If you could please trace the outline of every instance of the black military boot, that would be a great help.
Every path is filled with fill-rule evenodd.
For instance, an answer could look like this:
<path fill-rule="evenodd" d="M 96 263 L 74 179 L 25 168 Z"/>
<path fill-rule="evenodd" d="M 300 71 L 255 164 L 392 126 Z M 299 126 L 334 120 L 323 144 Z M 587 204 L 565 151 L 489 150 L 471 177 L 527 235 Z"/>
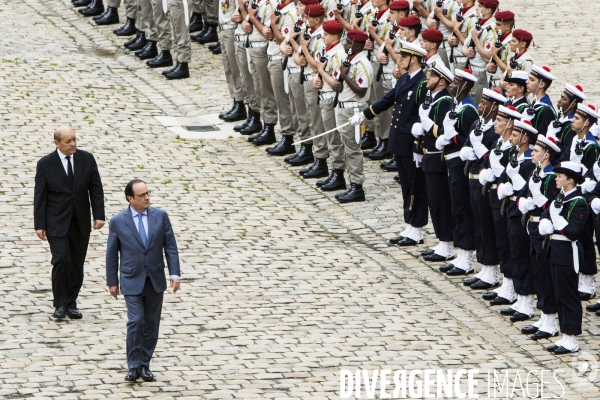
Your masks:
<path fill-rule="evenodd" d="M 178 60 L 177 64 L 173 70 L 165 75 L 165 77 L 169 80 L 182 79 L 189 78 L 189 70 L 188 63 L 186 62 L 179 62 Z"/>
<path fill-rule="evenodd" d="M 217 47 L 220 47 L 220 42 L 216 42 L 218 43 L 214 43 L 207 46 L 210 51 L 214 51 Z"/>
<path fill-rule="evenodd" d="M 336 199 L 341 203 L 347 203 L 352 202 L 365 201 L 365 194 L 363 190 L 362 184 L 351 183 L 350 189 L 343 193 L 335 195 Z"/>
<path fill-rule="evenodd" d="M 142 49 L 135 52 L 136 56 L 141 60 L 145 60 L 152 59 L 158 56 L 157 42 L 155 41 L 148 41 L 145 47 Z"/>
<path fill-rule="evenodd" d="M 251 109 L 251 114 L 252 112 L 251 118 L 246 127 L 240 130 L 240 134 L 245 135 L 251 135 L 262 131 L 262 126 L 260 112 L 252 110 Z"/>
<path fill-rule="evenodd" d="M 202 30 L 204 26 L 202 18 L 202 14 L 195 12 L 193 12 L 190 20 L 189 29 L 189 33 L 201 31 Z"/>
<path fill-rule="evenodd" d="M 253 135 L 249 136 L 247 140 L 248 142 L 252 142 L 257 138 L 263 134 L 267 128 L 266 122 L 264 125 L 263 123 L 261 130 L 256 133 Z"/>
<path fill-rule="evenodd" d="M 234 99 L 233 103 L 232 108 L 226 111 L 221 112 L 218 116 L 220 118 L 218 119 L 223 119 L 223 116 L 231 112 L 236 106 L 236 102 Z"/>
<path fill-rule="evenodd" d="M 372 152 L 365 156 L 372 160 L 380 160 L 387 159 L 392 157 L 392 154 L 388 152 L 387 148 L 387 144 L 388 140 L 386 139 L 382 139 L 380 143 L 381 143 L 377 151 Z"/>
<path fill-rule="evenodd" d="M 374 152 L 377 152 L 379 149 L 383 144 L 383 142 L 381 141 L 375 145 L 371 150 L 363 150 L 363 156 L 367 156 Z"/>
<path fill-rule="evenodd" d="M 118 36 L 130 36 L 135 34 L 138 32 L 135 26 L 135 21 L 137 20 L 127 17 L 124 25 L 117 29 L 113 30 L 113 33 Z"/>
<path fill-rule="evenodd" d="M 179 63 L 177 62 L 176 64 L 169 69 L 165 70 L 164 70 L 160 73 L 164 76 L 165 76 L 170 73 L 174 71 L 177 67 Z"/>
<path fill-rule="evenodd" d="M 73 2 L 73 5 L 76 7 L 84 7 L 89 6 L 92 2 L 92 0 L 77 0 Z"/>
<path fill-rule="evenodd" d="M 201 22 L 203 26 L 199 32 L 195 35 L 191 35 L 190 38 L 193 41 L 198 38 L 202 37 L 206 32 L 209 26 L 205 19 L 202 19 L 201 17 Z"/>
<path fill-rule="evenodd" d="M 101 0 L 92 0 L 92 1 L 86 8 L 80 9 L 77 11 L 81 14 L 86 17 L 98 15 L 102 14 L 104 12 L 104 8 L 103 1 Z"/>
<path fill-rule="evenodd" d="M 91 18 L 95 21 L 96 21 L 101 18 L 103 18 L 108 11 L 109 8 L 111 8 L 111 7 L 107 7 L 104 12 L 99 15 L 94 16 Z"/>
<path fill-rule="evenodd" d="M 269 154 L 273 156 L 282 156 L 295 153 L 295 147 L 291 144 L 293 144 L 293 135 L 282 135 L 281 139 L 276 146 L 266 148 L 265 151 Z"/>
<path fill-rule="evenodd" d="M 201 36 L 197 35 L 197 36 L 191 38 L 191 40 L 197 43 L 204 44 L 208 43 L 217 42 L 218 40 L 218 31 L 217 27 L 219 26 L 213 24 L 209 24 L 207 29 L 205 30 L 203 35 Z"/>
<path fill-rule="evenodd" d="M 241 124 L 237 125 L 233 127 L 234 131 L 239 132 L 243 129 L 247 127 L 248 124 L 253 117 L 253 113 L 248 104 L 247 113 L 247 117 L 245 121 Z"/>
<path fill-rule="evenodd" d="M 142 31 L 141 33 L 133 43 L 132 42 L 129 46 L 125 46 L 131 51 L 135 51 L 143 49 L 146 46 L 147 42 L 144 31 L 143 33 Z"/>
<path fill-rule="evenodd" d="M 309 164 L 314 161 L 314 157 L 312 151 L 312 144 L 302 143 L 300 149 L 293 158 L 286 162 L 293 166 L 300 166 Z"/>
<path fill-rule="evenodd" d="M 326 184 L 321 185 L 321 191 L 333 191 L 342 189 L 346 189 L 346 182 L 344 176 L 344 170 L 338 169 L 333 169 L 333 175 Z"/>
<path fill-rule="evenodd" d="M 147 66 L 151 68 L 157 68 L 162 67 L 173 66 L 173 61 L 172 56 L 169 50 L 163 50 L 154 58 L 146 62 Z"/>
<path fill-rule="evenodd" d="M 276 136 L 274 130 L 275 124 L 269 124 L 265 123 L 262 133 L 257 137 L 255 139 L 252 143 L 257 146 L 268 144 L 272 144 L 276 142 Z"/>
<path fill-rule="evenodd" d="M 119 23 L 119 17 L 117 8 L 109 6 L 100 18 L 95 20 L 96 25 L 108 25 L 115 24 Z"/>
<path fill-rule="evenodd" d="M 235 101 L 232 109 L 224 115 L 222 119 L 227 122 L 233 122 L 247 119 L 247 113 L 243 101 Z"/>
<path fill-rule="evenodd" d="M 360 145 L 361 145 L 360 149 L 370 149 L 374 148 L 377 144 L 377 140 L 373 131 L 366 131 L 364 135 L 362 136 Z"/>
<path fill-rule="evenodd" d="M 327 177 L 329 173 L 326 159 L 322 159 L 316 158 L 315 161 L 309 170 L 302 175 L 303 178 L 308 179 Z"/>
<path fill-rule="evenodd" d="M 398 172 L 397 165 L 395 159 L 392 158 L 390 161 L 384 162 L 380 164 L 380 168 L 388 172 Z"/>
<path fill-rule="evenodd" d="M 221 47 L 219 42 L 217 42 L 217 47 L 216 47 L 212 50 L 211 51 L 214 55 L 218 55 L 222 53 Z"/>
<path fill-rule="evenodd" d="M 317 181 L 316 184 L 317 187 L 321 187 L 329 182 L 335 175 L 335 170 L 332 170 L 328 176 L 325 179 Z"/>

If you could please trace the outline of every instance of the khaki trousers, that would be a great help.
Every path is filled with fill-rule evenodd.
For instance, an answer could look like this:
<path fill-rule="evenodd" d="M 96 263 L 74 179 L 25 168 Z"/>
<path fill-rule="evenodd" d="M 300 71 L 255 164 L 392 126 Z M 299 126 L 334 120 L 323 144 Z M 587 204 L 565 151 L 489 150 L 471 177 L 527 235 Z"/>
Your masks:
<path fill-rule="evenodd" d="M 391 109 L 383 112 L 370 120 L 365 121 L 366 130 L 375 132 L 376 137 L 380 139 L 388 139 L 389 135 L 389 124 L 391 120 Z M 370 94 L 369 104 L 373 104 L 382 98 L 386 92 L 383 86 L 383 77 L 378 83 L 373 77 Z M 373 69 L 376 73 L 379 67 L 379 62 L 374 59 L 371 62 Z"/>
<path fill-rule="evenodd" d="M 247 102 L 252 110 L 256 112 L 260 112 L 260 105 L 257 91 L 255 89 L 254 82 L 249 70 L 249 64 L 246 49 L 243 41 L 235 41 L 235 55 L 241 79 L 242 84 L 247 95 Z"/>
<path fill-rule="evenodd" d="M 304 86 L 299 83 L 300 73 L 295 73 L 293 74 L 288 74 L 288 85 L 289 89 L 292 118 L 295 120 L 296 132 L 301 140 L 307 139 L 311 136 L 309 115 L 305 101 Z"/>
<path fill-rule="evenodd" d="M 173 34 L 173 42 L 175 45 L 175 57 L 177 61 L 189 63 L 191 60 L 191 43 L 189 29 L 186 24 L 186 20 L 189 21 L 192 10 L 192 0 L 168 0 L 168 9 L 169 17 Z M 188 6 L 188 13 L 186 16 L 182 1 L 186 1 Z"/>
<path fill-rule="evenodd" d="M 364 181 L 364 160 L 362 151 L 360 147 L 360 143 L 356 143 L 355 136 L 355 127 L 351 125 L 347 125 L 339 129 L 345 160 L 345 168 L 348 172 L 350 182 L 353 183 L 362 185 Z M 356 113 L 360 111 L 359 109 L 347 108 L 338 108 L 337 113 L 338 125 L 345 123 Z"/>
<path fill-rule="evenodd" d="M 219 0 L 193 0 L 193 12 L 203 14 L 205 19 L 207 23 L 214 25 L 218 25 L 219 21 L 218 11 L 220 6 Z M 237 7 L 233 0 L 230 0 L 230 7 Z"/>
<path fill-rule="evenodd" d="M 263 47 L 252 47 L 248 49 L 249 57 L 249 66 L 252 77 L 256 83 L 255 88 L 261 103 L 261 108 L 262 120 L 267 124 L 277 125 L 278 109 L 273 88 L 271 82 L 268 66 L 268 57 L 266 53 L 267 46 Z"/>
<path fill-rule="evenodd" d="M 327 140 L 328 151 L 332 158 L 332 168 L 341 170 L 345 169 L 345 166 L 343 149 L 339 131 L 335 130 L 325 136 Z M 328 131 L 335 128 L 337 126 L 336 111 L 333 107 L 333 98 L 320 101 L 321 114 L 323 122 L 324 131 Z"/>
<path fill-rule="evenodd" d="M 157 41 L 160 50 L 171 50 L 173 43 L 171 31 L 171 26 L 169 22 L 169 15 L 164 13 L 162 2 L 162 0 L 151 0 L 153 22 L 152 36 L 145 35 L 147 40 Z M 169 0 L 167 8 L 169 12 L 172 0 Z M 183 7 L 181 0 L 177 2 Z"/>
<path fill-rule="evenodd" d="M 222 30 L 219 35 L 222 52 L 222 56 L 227 85 L 231 98 L 235 101 L 243 101 L 247 103 L 247 96 L 245 88 L 242 82 L 242 77 L 236 59 L 234 34 L 235 28 Z"/>
<path fill-rule="evenodd" d="M 136 12 L 137 4 L 136 0 L 125 0 L 124 2 L 126 17 L 132 19 L 136 20 Z M 115 8 L 119 8 L 121 3 L 121 0 L 108 0 L 107 5 L 107 6 Z"/>
<path fill-rule="evenodd" d="M 145 33 L 146 39 L 148 39 L 154 35 L 156 35 L 155 29 L 153 26 L 153 12 L 151 2 L 151 0 L 137 0 L 137 13 L 136 28 Z"/>
<path fill-rule="evenodd" d="M 281 64 L 282 60 L 273 60 L 268 62 L 268 70 L 270 77 L 271 85 L 273 89 L 277 105 L 280 126 L 282 135 L 292 135 L 295 133 L 297 125 L 294 125 L 292 117 L 289 94 L 285 92 L 284 76 Z"/>
<path fill-rule="evenodd" d="M 303 85 L 304 89 L 305 101 L 309 118 L 309 123 L 311 136 L 313 136 L 324 132 L 323 122 L 320 107 L 318 103 L 318 90 L 313 86 L 313 81 L 310 79 L 304 81 Z M 312 140 L 313 148 L 313 153 L 316 158 L 325 159 L 329 158 L 329 153 L 327 145 L 327 138 L 323 136 L 322 137 L 316 138 Z"/>

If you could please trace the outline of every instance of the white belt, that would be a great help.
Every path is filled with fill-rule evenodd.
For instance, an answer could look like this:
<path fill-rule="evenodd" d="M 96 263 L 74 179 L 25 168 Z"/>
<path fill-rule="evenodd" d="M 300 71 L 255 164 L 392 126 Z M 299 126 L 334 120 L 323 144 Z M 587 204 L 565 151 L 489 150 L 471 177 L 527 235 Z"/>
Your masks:
<path fill-rule="evenodd" d="M 268 57 L 269 61 L 283 60 L 283 56 L 270 56 Z"/>
<path fill-rule="evenodd" d="M 386 80 L 390 80 L 394 79 L 394 77 L 392 73 L 383 73 L 382 75 L 382 79 Z"/>
<path fill-rule="evenodd" d="M 486 72 L 485 67 L 480 67 L 471 65 L 470 68 L 473 72 Z"/>
<path fill-rule="evenodd" d="M 475 174 L 469 173 L 469 179 L 479 179 L 479 174 Z"/>
<path fill-rule="evenodd" d="M 530 216 L 529 221 L 532 222 L 539 222 L 540 218 L 539 216 Z"/>
<path fill-rule="evenodd" d="M 364 108 L 361 106 L 365 103 L 362 103 L 354 101 L 348 101 L 346 102 L 339 102 L 338 105 L 339 108 Z"/>
<path fill-rule="evenodd" d="M 313 80 L 316 75 L 317 74 L 312 73 L 310 74 L 306 74 L 304 75 L 305 81 L 309 81 Z"/>
<path fill-rule="evenodd" d="M 220 25 L 221 30 L 224 30 L 237 28 L 237 24 L 231 23 L 228 23 Z"/>
<path fill-rule="evenodd" d="M 249 42 L 249 47 L 252 48 L 261 48 L 266 47 L 268 46 L 268 42 Z"/>
<path fill-rule="evenodd" d="M 301 70 L 301 68 L 299 67 L 289 67 L 287 68 L 290 74 L 295 74 L 300 72 Z"/>
<path fill-rule="evenodd" d="M 238 34 L 234 35 L 234 40 L 238 42 L 245 41 L 247 35 L 236 35 Z"/>
<path fill-rule="evenodd" d="M 553 234 L 550 236 L 551 240 L 564 241 L 566 241 L 571 242 L 572 246 L 573 255 L 574 267 L 575 273 L 579 273 L 579 266 L 578 251 L 577 244 L 576 246 L 577 241 L 572 241 L 565 236 L 560 234 Z"/>
<path fill-rule="evenodd" d="M 425 149 L 423 149 L 424 154 L 439 154 L 443 152 L 441 151 L 429 151 Z"/>
<path fill-rule="evenodd" d="M 451 153 L 444 156 L 445 161 L 446 160 L 450 160 L 456 158 L 460 156 L 460 151 L 456 151 L 458 152 Z"/>
<path fill-rule="evenodd" d="M 335 92 L 324 92 L 319 95 L 319 97 L 322 101 L 323 100 L 333 99 L 335 96 Z"/>

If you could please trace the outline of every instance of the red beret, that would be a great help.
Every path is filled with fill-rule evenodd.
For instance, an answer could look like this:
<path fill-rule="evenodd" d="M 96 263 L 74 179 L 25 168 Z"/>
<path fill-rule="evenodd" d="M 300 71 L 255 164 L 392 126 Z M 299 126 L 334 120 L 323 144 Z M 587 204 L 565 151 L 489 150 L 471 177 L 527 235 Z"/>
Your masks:
<path fill-rule="evenodd" d="M 487 8 L 491 8 L 494 9 L 498 8 L 499 4 L 499 1 L 497 0 L 478 0 L 479 3 L 483 6 Z"/>
<path fill-rule="evenodd" d="M 406 27 L 413 27 L 421 25 L 421 21 L 419 17 L 412 15 L 411 16 L 403 18 L 402 17 L 398 23 L 399 26 Z"/>
<path fill-rule="evenodd" d="M 516 15 L 512 12 L 508 10 L 504 11 L 499 11 L 495 13 L 495 20 L 503 22 L 507 21 L 514 20 L 515 16 Z"/>
<path fill-rule="evenodd" d="M 319 4 L 311 4 L 306 6 L 305 11 L 304 11 L 307 16 L 312 17 L 319 17 L 324 15 L 325 11 L 324 7 Z"/>
<path fill-rule="evenodd" d="M 389 9 L 392 10 L 398 10 L 396 11 L 403 10 L 408 10 L 410 9 L 410 5 L 408 1 L 404 0 L 395 0 L 389 4 Z"/>
<path fill-rule="evenodd" d="M 338 34 L 342 33 L 344 29 L 344 25 L 340 22 L 337 20 L 330 20 L 332 21 L 327 21 L 323 24 L 323 28 L 326 33 L 331 34 Z"/>
<path fill-rule="evenodd" d="M 521 29 L 516 29 L 512 31 L 512 36 L 517 39 L 520 40 L 524 41 L 529 42 L 533 40 L 533 37 L 531 33 L 525 30 Z"/>
<path fill-rule="evenodd" d="M 300 3 L 304 4 L 304 5 L 319 4 L 319 0 L 300 0 Z"/>
<path fill-rule="evenodd" d="M 442 32 L 436 29 L 429 28 L 422 32 L 422 39 L 426 40 L 430 42 L 434 42 L 436 43 L 441 42 L 444 40 L 444 36 Z"/>
<path fill-rule="evenodd" d="M 361 30 L 356 29 L 352 29 L 347 33 L 347 37 L 352 40 L 356 42 L 364 42 L 368 39 L 368 35 L 364 32 Z"/>

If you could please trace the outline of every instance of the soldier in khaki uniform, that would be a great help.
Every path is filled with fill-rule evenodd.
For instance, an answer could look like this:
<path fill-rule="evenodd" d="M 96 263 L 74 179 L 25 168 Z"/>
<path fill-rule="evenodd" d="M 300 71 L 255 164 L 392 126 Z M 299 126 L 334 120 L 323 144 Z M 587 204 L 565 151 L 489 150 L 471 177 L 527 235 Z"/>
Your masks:
<path fill-rule="evenodd" d="M 176 48 L 176 52 L 175 57 L 177 61 L 175 65 L 172 69 L 163 72 L 163 74 L 168 80 L 189 78 L 189 69 L 188 64 L 191 60 L 191 44 L 188 27 L 192 6 L 192 0 L 168 0 L 168 12 L 173 33 L 173 38 Z"/>

